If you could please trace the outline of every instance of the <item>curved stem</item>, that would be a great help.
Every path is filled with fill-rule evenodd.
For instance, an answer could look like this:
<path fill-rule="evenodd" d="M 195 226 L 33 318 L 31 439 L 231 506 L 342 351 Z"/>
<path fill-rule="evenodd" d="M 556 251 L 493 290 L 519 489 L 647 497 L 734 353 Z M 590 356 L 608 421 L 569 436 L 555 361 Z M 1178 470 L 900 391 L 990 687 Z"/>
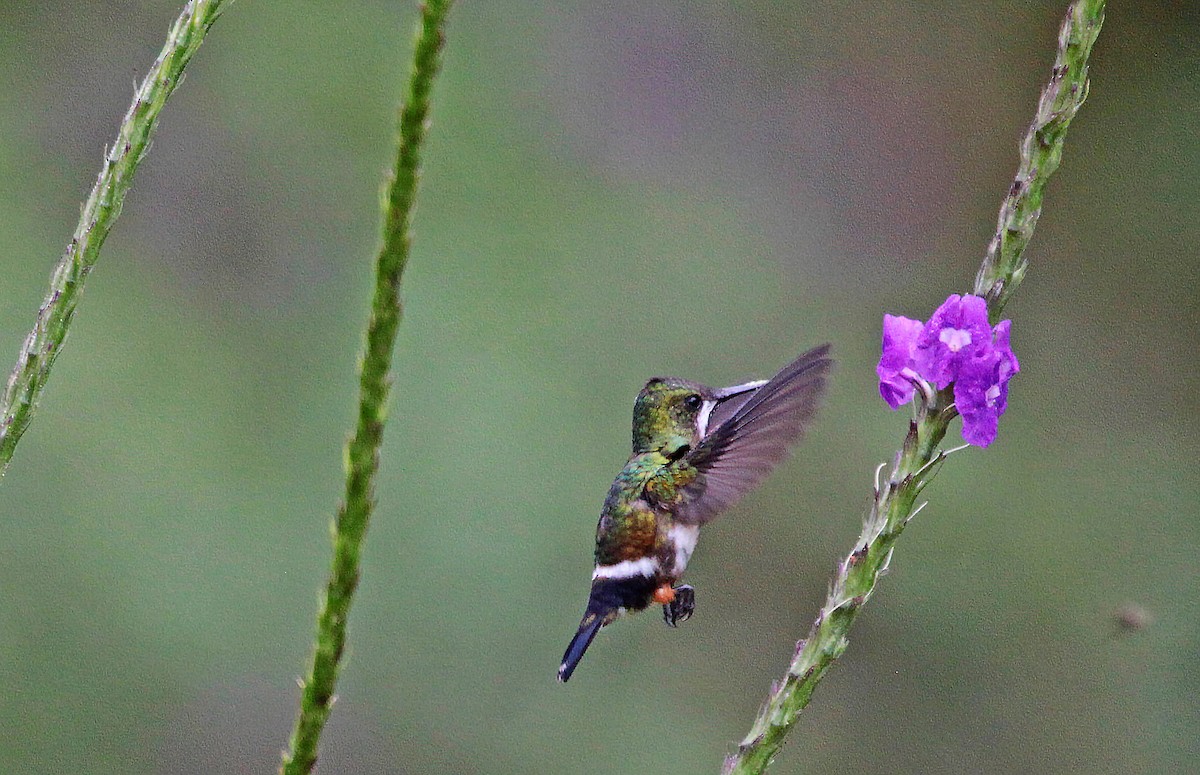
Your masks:
<path fill-rule="evenodd" d="M 62 348 L 88 275 L 98 259 L 101 247 L 120 214 L 124 200 L 138 166 L 148 150 L 164 105 L 181 81 L 185 68 L 230 0 L 191 0 L 171 27 L 165 45 L 138 88 L 120 126 L 116 140 L 105 156 L 101 171 L 84 205 L 74 235 L 54 270 L 48 292 L 38 312 L 34 327 L 25 339 L 0 401 L 0 478 L 6 472 L 18 442 L 27 429 L 54 362 Z"/>
<path fill-rule="evenodd" d="M 953 396 L 946 390 L 922 401 L 885 484 L 876 484 L 874 502 L 855 547 L 839 565 L 826 600 L 806 639 L 799 643 L 783 680 L 775 684 L 748 734 L 725 763 L 724 773 L 744 775 L 766 771 L 827 669 L 847 649 L 847 631 L 888 566 L 896 539 L 921 506 L 916 499 L 951 452 L 937 450 L 955 413 L 952 407 Z M 1087 60 L 1103 21 L 1105 0 L 1077 0 L 1070 8 L 1061 29 L 1056 60 L 1033 121 L 1023 141 L 1018 172 L 1001 208 L 998 226 L 976 279 L 975 293 L 986 297 L 993 321 L 1023 278 L 1028 265 L 1023 256 L 1040 215 L 1045 184 L 1059 164 L 1067 127 L 1088 94 Z"/>

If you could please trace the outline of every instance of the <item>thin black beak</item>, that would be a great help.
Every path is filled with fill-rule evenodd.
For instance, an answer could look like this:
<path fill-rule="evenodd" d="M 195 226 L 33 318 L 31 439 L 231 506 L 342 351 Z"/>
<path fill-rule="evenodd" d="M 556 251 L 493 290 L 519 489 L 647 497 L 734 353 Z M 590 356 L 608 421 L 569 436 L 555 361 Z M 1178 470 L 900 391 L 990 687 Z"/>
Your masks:
<path fill-rule="evenodd" d="M 724 388 L 717 389 L 713 391 L 713 398 L 717 404 L 734 397 L 760 388 L 766 384 L 768 380 L 756 380 L 749 382 Z"/>

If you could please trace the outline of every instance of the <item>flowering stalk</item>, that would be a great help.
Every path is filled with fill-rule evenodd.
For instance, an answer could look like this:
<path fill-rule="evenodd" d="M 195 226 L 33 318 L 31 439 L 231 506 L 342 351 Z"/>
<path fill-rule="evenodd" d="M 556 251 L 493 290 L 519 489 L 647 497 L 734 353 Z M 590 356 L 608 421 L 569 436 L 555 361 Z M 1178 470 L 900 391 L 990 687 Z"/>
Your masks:
<path fill-rule="evenodd" d="M 770 765 L 828 667 L 846 650 L 848 629 L 888 566 L 896 539 L 922 506 L 916 500 L 950 452 L 937 450 L 956 414 L 953 385 L 937 390 L 914 375 L 913 384 L 919 393 L 916 416 L 884 482 L 876 479 L 873 505 L 853 550 L 839 565 L 826 600 L 806 639 L 800 642 L 783 680 L 775 684 L 748 734 L 724 764 L 727 775 L 761 773 Z M 1079 0 L 1072 4 L 1061 29 L 1056 60 L 1033 121 L 1022 144 L 1019 170 L 1001 209 L 998 227 L 976 279 L 975 294 L 986 298 L 988 315 L 995 320 L 1028 268 L 1023 255 L 1040 214 L 1045 184 L 1059 164 L 1066 129 L 1088 93 L 1087 60 L 1103 22 L 1104 0 Z"/>
<path fill-rule="evenodd" d="M 74 235 L 54 270 L 48 292 L 38 312 L 34 327 L 24 341 L 0 401 L 0 478 L 5 473 L 14 453 L 16 444 L 27 429 L 54 362 L 63 345 L 88 276 L 98 258 L 101 247 L 117 219 L 138 166 L 150 146 L 162 108 L 180 82 L 187 65 L 229 0 L 191 0 L 171 27 L 165 45 L 140 85 L 120 126 L 115 143 L 105 154 L 102 169 L 82 209 Z"/>
<path fill-rule="evenodd" d="M 987 297 L 990 315 L 996 319 L 1025 274 L 1028 265 L 1023 256 L 1041 213 L 1045 184 L 1060 164 L 1066 130 L 1087 97 L 1089 85 L 1087 75 L 1089 54 L 1100 32 L 1104 16 L 1104 0 L 1080 0 L 1071 6 L 1060 32 L 1057 54 L 1049 82 L 1042 93 L 1034 119 L 1022 142 L 1018 171 L 1000 210 L 997 227 L 975 281 L 974 294 Z"/>
<path fill-rule="evenodd" d="M 346 474 L 345 495 L 333 527 L 333 557 L 330 575 L 318 614 L 316 643 L 308 675 L 304 682 L 296 725 L 280 768 L 281 775 L 298 775 L 311 772 L 315 765 L 320 735 L 332 708 L 337 678 L 346 639 L 346 622 L 358 582 L 361 548 L 373 507 L 373 489 L 389 394 L 392 353 L 401 316 L 400 281 L 410 253 L 411 238 L 410 225 L 417 189 L 420 153 L 427 130 L 431 90 L 441 62 L 445 20 L 452 0 L 427 0 L 422 5 L 407 96 L 399 117 L 399 132 L 394 171 L 384 197 L 382 239 L 375 265 L 375 287 L 360 368 L 359 408 L 355 432 L 345 447 Z"/>
<path fill-rule="evenodd" d="M 839 565 L 826 600 L 806 639 L 798 643 L 792 662 L 782 682 L 776 683 L 751 729 L 734 755 L 728 758 L 723 771 L 729 775 L 745 775 L 764 772 L 783 744 L 785 739 L 824 673 L 848 646 L 847 631 L 888 567 L 895 541 L 919 508 L 915 506 L 918 497 L 950 452 L 936 450 L 955 416 L 949 391 L 939 391 L 921 400 L 918 418 L 911 422 L 908 434 L 885 482 L 876 482 L 873 505 L 853 550 Z"/>

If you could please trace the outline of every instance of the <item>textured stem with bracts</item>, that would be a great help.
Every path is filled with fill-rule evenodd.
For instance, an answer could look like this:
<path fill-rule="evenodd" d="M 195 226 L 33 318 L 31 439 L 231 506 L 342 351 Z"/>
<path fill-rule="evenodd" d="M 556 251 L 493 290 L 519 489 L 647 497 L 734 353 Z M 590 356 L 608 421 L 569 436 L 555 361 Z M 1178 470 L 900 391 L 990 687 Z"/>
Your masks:
<path fill-rule="evenodd" d="M 797 644 L 797 648 L 783 681 L 774 685 L 766 704 L 738 749 L 726 762 L 724 773 L 762 773 L 772 761 L 824 673 L 848 646 L 847 632 L 864 603 L 868 600 L 888 566 L 896 539 L 919 509 L 915 502 L 949 453 L 936 451 L 955 415 L 950 389 L 920 399 L 917 419 L 912 421 L 904 445 L 894 460 L 886 480 L 880 483 L 877 472 L 873 505 L 853 550 L 839 565 L 826 600 L 806 639 Z"/>
<path fill-rule="evenodd" d="M 1065 136 L 1070 123 L 1087 97 L 1089 83 L 1087 76 L 1089 54 L 1100 32 L 1104 16 L 1104 0 L 1080 0 L 1071 6 L 1060 32 L 1057 55 L 1049 81 L 1042 93 L 1034 119 L 1022 142 L 1019 167 L 999 214 L 997 230 L 988 247 L 985 259 L 976 277 L 974 293 L 987 298 L 991 318 L 995 321 L 1012 293 L 1020 283 L 1027 269 L 1023 254 L 1031 239 L 1041 213 L 1045 184 L 1060 164 Z"/>
<path fill-rule="evenodd" d="M 917 414 L 884 482 L 876 478 L 873 505 L 853 550 L 839 565 L 825 602 L 806 639 L 799 644 L 783 681 L 776 683 L 747 736 L 725 763 L 724 773 L 742 775 L 763 772 L 771 763 L 826 670 L 846 650 L 848 629 L 887 568 L 896 539 L 921 507 L 916 500 L 951 451 L 937 450 L 955 413 L 951 389 L 917 396 Z M 1023 144 L 1018 172 L 1000 211 L 999 224 L 977 276 L 974 293 L 987 297 L 990 316 L 994 320 L 1025 274 L 1027 264 L 1022 256 L 1040 215 L 1045 184 L 1060 162 L 1066 128 L 1088 95 L 1087 60 L 1103 23 L 1104 0 L 1079 0 L 1071 5 L 1061 30 L 1056 61 Z"/>
<path fill-rule="evenodd" d="M 422 5 L 413 56 L 413 66 L 404 106 L 399 115 L 399 136 L 393 174 L 383 201 L 382 241 L 375 263 L 375 286 L 360 367 L 359 407 L 355 431 L 345 449 L 346 480 L 344 501 L 337 514 L 333 529 L 333 561 L 317 620 L 316 644 L 308 676 L 304 682 L 297 721 L 279 771 L 285 775 L 311 772 L 316 762 L 319 738 L 332 707 L 339 667 L 345 644 L 347 619 L 359 578 L 360 553 L 373 506 L 373 480 L 377 469 L 389 391 L 392 353 L 401 315 L 399 288 L 411 244 L 410 226 L 418 182 L 420 154 L 426 132 L 432 86 L 440 66 L 444 38 L 443 31 L 450 0 L 429 0 Z"/>
<path fill-rule="evenodd" d="M 117 139 L 105 154 L 102 169 L 84 205 L 74 235 L 53 272 L 48 292 L 39 310 L 34 327 L 24 341 L 0 402 L 0 477 L 7 469 L 18 442 L 28 427 L 55 360 L 61 350 L 81 296 L 88 275 L 96 262 L 102 245 L 117 220 L 137 168 L 148 149 L 164 105 L 182 79 L 185 69 L 209 30 L 230 0 L 191 0 L 171 27 L 164 47 L 140 85 L 118 131 Z"/>

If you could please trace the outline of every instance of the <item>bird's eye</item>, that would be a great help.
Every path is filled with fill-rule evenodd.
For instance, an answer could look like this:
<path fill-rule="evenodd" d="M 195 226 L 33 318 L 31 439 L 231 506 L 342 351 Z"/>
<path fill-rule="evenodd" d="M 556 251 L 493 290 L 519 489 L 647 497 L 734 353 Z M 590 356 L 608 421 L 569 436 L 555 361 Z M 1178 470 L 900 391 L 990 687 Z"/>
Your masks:
<path fill-rule="evenodd" d="M 690 394 L 683 399 L 684 406 L 688 409 L 693 411 L 700 408 L 702 401 L 701 397 L 696 394 Z"/>

